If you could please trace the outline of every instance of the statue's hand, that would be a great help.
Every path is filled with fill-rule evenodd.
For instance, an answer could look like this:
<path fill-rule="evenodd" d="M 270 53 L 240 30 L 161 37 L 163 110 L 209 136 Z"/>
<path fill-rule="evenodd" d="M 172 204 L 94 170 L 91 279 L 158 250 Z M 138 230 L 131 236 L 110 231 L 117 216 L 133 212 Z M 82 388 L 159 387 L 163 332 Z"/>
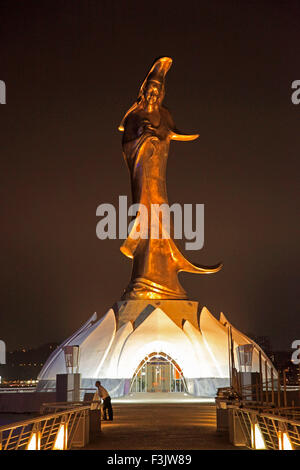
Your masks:
<path fill-rule="evenodd" d="M 143 124 L 138 128 L 138 136 L 145 135 L 149 136 L 151 138 L 151 142 L 158 142 L 159 140 L 158 136 L 157 135 L 157 129 L 152 126 L 150 122 L 151 121 L 145 120 L 141 123 Z"/>
<path fill-rule="evenodd" d="M 139 138 L 142 134 L 149 133 L 154 135 L 155 130 L 151 125 L 150 121 L 146 120 L 143 120 L 138 128 L 138 133 L 137 131 Z"/>
<path fill-rule="evenodd" d="M 144 121 L 144 131 L 148 133 L 153 133 L 151 134 L 156 135 L 157 129 L 153 127 L 151 123 L 149 122 L 151 121 Z"/>
<path fill-rule="evenodd" d="M 150 142 L 155 146 L 159 143 L 159 138 L 157 136 L 153 136 L 150 138 Z"/>

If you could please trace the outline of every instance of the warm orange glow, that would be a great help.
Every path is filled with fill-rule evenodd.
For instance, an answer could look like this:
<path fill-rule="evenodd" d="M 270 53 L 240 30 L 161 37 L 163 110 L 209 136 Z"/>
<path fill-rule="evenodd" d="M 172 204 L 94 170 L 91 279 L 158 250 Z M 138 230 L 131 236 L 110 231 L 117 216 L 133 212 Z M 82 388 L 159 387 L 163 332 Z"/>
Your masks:
<path fill-rule="evenodd" d="M 279 450 L 293 450 L 293 448 L 289 437 L 287 432 L 285 432 L 279 431 L 278 437 L 279 441 Z"/>
<path fill-rule="evenodd" d="M 253 449 L 260 450 L 266 449 L 266 448 L 263 436 L 258 424 L 256 423 L 251 425 L 251 446 Z"/>
<path fill-rule="evenodd" d="M 187 260 L 176 244 L 171 235 L 174 231 L 170 219 L 170 211 L 167 194 L 165 171 L 169 148 L 170 140 L 187 142 L 198 138 L 200 134 L 182 134 L 176 129 L 171 116 L 163 105 L 165 77 L 173 61 L 170 57 L 162 57 L 157 59 L 149 71 L 139 91 L 138 99 L 128 110 L 119 126 L 119 130 L 124 132 L 124 137 L 122 142 L 123 156 L 130 172 L 132 191 L 132 202 L 139 207 L 138 214 L 131 225 L 129 233 L 121 248 L 123 254 L 133 260 L 131 280 L 123 295 L 122 300 L 161 299 L 188 299 L 187 294 L 179 282 L 178 273 L 182 271 L 197 274 L 209 274 L 218 272 L 222 267 L 221 262 L 216 266 L 202 266 L 194 264 Z M 143 125 L 131 124 L 139 122 Z"/>
<path fill-rule="evenodd" d="M 53 448 L 53 450 L 63 450 L 67 449 L 67 425 L 65 424 L 61 424 L 58 431 Z"/>
<path fill-rule="evenodd" d="M 41 440 L 40 433 L 38 432 L 34 432 L 31 436 L 29 442 L 27 446 L 27 450 L 40 450 L 40 446 Z"/>

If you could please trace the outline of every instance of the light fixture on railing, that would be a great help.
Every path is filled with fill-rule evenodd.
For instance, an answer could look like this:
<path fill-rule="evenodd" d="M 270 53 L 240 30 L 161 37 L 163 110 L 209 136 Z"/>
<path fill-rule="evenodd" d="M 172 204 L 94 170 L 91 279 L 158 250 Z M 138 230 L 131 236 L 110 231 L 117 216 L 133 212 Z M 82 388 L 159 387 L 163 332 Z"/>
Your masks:
<path fill-rule="evenodd" d="M 59 427 L 55 440 L 53 447 L 53 450 L 66 450 L 67 448 L 68 434 L 67 423 L 61 423 Z"/>
<path fill-rule="evenodd" d="M 281 430 L 278 434 L 279 444 L 279 450 L 294 450 L 293 448 L 287 432 L 281 432 Z"/>
<path fill-rule="evenodd" d="M 67 373 L 78 373 L 79 361 L 79 346 L 75 345 L 71 345 L 73 346 L 65 346 L 63 349 L 65 358 L 65 362 Z"/>
<path fill-rule="evenodd" d="M 26 450 L 40 450 L 41 442 L 41 435 L 39 431 L 36 431 L 32 433 L 32 434 L 27 445 Z"/>
<path fill-rule="evenodd" d="M 278 441 L 279 443 L 279 450 L 294 450 L 291 442 L 289 436 L 288 432 L 287 432 L 285 424 L 279 421 Z"/>
<path fill-rule="evenodd" d="M 264 450 L 267 448 L 266 447 L 263 435 L 258 423 L 257 420 L 256 416 L 252 416 L 251 419 L 251 447 L 256 450 Z"/>

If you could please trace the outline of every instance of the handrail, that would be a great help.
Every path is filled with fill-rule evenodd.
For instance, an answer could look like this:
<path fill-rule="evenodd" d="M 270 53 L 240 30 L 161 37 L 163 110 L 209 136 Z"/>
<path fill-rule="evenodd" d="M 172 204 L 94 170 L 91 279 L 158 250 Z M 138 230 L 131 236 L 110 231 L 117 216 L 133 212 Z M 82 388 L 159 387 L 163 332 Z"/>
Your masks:
<path fill-rule="evenodd" d="M 0 433 L 7 430 L 14 429 L 18 428 L 19 427 L 37 423 L 43 421 L 45 421 L 45 419 L 49 420 L 53 418 L 58 418 L 56 417 L 62 416 L 68 413 L 73 411 L 73 409 L 67 409 L 67 410 L 37 417 L 26 420 L 8 424 L 9 425 L 0 426 Z M 90 406 L 84 406 L 80 408 L 81 411 L 90 409 Z M 79 407 L 74 407 L 74 411 L 76 410 L 77 412 L 78 408 Z"/>
<path fill-rule="evenodd" d="M 48 416 L 48 410 L 54 409 L 55 411 L 54 412 L 59 409 L 63 409 L 66 411 L 71 409 L 72 407 L 77 410 L 79 408 L 86 407 L 90 409 L 94 409 L 92 407 L 93 404 L 97 404 L 100 408 L 102 403 L 98 400 L 90 400 L 92 401 L 76 402 L 57 402 L 43 403 L 40 408 L 40 413 L 44 415 L 47 414 Z"/>
<path fill-rule="evenodd" d="M 288 418 L 283 416 L 270 413 L 261 412 L 261 411 L 250 408 L 241 407 L 237 405 L 227 405 L 227 408 L 229 408 L 241 411 L 241 412 L 245 412 L 250 414 L 255 415 L 263 416 L 270 419 L 282 422 L 287 422 L 291 424 L 292 425 L 300 426 L 300 420 L 296 420 Z"/>
<path fill-rule="evenodd" d="M 28 449 L 37 450 L 63 450 L 71 448 L 71 446 L 83 447 L 86 443 L 88 438 L 88 425 L 90 405 L 76 406 L 68 407 L 65 403 L 64 410 L 53 412 L 32 418 L 4 425 L 0 427 L 0 449 L 7 450 L 24 450 Z"/>
<path fill-rule="evenodd" d="M 281 415 L 282 410 L 280 408 L 264 411 L 259 407 L 255 409 L 253 408 L 241 406 L 241 404 L 227 402 L 226 407 L 229 411 L 230 415 L 229 424 L 231 438 L 231 442 L 235 445 L 243 445 L 253 449 L 292 450 L 300 449 L 300 419 L 295 419 L 295 415 Z"/>

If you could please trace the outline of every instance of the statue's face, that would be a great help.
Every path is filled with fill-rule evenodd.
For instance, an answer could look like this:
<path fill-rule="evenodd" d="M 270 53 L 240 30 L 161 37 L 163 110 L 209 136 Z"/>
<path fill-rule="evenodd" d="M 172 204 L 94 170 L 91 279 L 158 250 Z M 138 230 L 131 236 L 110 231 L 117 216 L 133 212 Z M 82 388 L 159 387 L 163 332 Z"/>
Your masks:
<path fill-rule="evenodd" d="M 161 90 L 161 85 L 155 82 L 151 82 L 151 80 L 147 85 L 145 92 L 145 99 L 147 103 L 147 104 L 152 105 L 156 104 L 158 101 Z"/>

